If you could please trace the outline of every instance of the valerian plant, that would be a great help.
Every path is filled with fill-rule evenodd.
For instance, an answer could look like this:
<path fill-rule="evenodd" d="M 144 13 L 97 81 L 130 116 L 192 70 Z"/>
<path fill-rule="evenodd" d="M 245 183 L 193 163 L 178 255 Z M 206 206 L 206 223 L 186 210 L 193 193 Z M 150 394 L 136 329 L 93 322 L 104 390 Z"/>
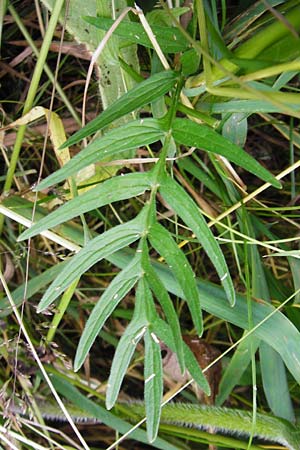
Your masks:
<path fill-rule="evenodd" d="M 299 61 L 295 59 L 295 48 L 286 26 L 270 16 L 255 37 L 247 39 L 231 51 L 220 37 L 210 14 L 200 0 L 195 2 L 194 25 L 202 41 L 195 40 L 195 28 L 190 34 L 178 24 L 176 17 L 187 11 L 160 11 L 160 17 L 169 27 L 153 25 L 153 33 L 162 51 L 171 60 L 176 53 L 173 67 L 164 71 L 155 54 L 150 53 L 152 64 L 150 75 L 144 80 L 139 73 L 135 73 L 136 85 L 112 103 L 97 117 L 68 139 L 62 147 L 71 146 L 95 134 L 86 147 L 64 165 L 39 183 L 35 190 L 40 191 L 75 176 L 81 170 L 92 164 L 115 162 L 141 147 L 148 149 L 154 143 L 158 149 L 149 170 L 115 175 L 73 198 L 34 224 L 20 236 L 18 240 L 25 240 L 85 213 L 115 202 L 140 196 L 142 200 L 140 210 L 135 217 L 98 235 L 92 235 L 79 252 L 66 261 L 39 302 L 38 311 L 43 312 L 90 268 L 103 259 L 108 259 L 121 269 L 97 301 L 85 325 L 76 353 L 74 367 L 79 370 L 106 321 L 129 292 L 135 289 L 135 304 L 132 318 L 118 344 L 111 367 L 106 398 L 106 408 L 112 408 L 117 400 L 121 385 L 138 342 L 143 338 L 145 346 L 144 393 L 148 436 L 151 443 L 156 438 L 160 421 L 163 388 L 162 365 L 159 341 L 165 342 L 177 355 L 182 372 L 187 368 L 204 392 L 209 394 L 209 386 L 192 353 L 182 340 L 179 320 L 170 293 L 185 298 L 197 335 L 203 334 L 202 308 L 245 329 L 259 329 L 245 345 L 245 352 L 237 353 L 228 366 L 222 381 L 219 404 L 234 386 L 232 373 L 240 367 L 239 378 L 250 362 L 256 348 L 260 348 L 265 392 L 273 412 L 279 412 L 278 398 L 266 382 L 272 371 L 266 361 L 271 361 L 277 369 L 277 387 L 287 385 L 284 362 L 296 379 L 300 382 L 299 333 L 288 319 L 278 313 L 273 319 L 273 329 L 257 325 L 274 312 L 272 305 L 247 302 L 239 297 L 238 303 L 230 272 L 222 250 L 198 205 L 174 176 L 175 167 L 194 175 L 228 205 L 242 203 L 240 191 L 230 177 L 236 171 L 225 172 L 229 161 L 276 188 L 281 186 L 277 178 L 242 148 L 247 134 L 247 117 L 250 100 L 263 112 L 282 111 L 299 118 L 299 94 L 280 92 L 282 77 L 275 86 L 260 80 L 299 69 Z M 208 256 L 220 280 L 219 289 L 201 282 L 195 278 L 195 270 L 167 227 L 157 219 L 161 200 L 174 212 Z M 254 244 L 252 249 L 241 257 L 243 264 L 251 267 L 252 284 L 245 276 L 245 283 L 253 295 L 268 301 L 271 297 L 256 245 L 259 232 L 269 233 L 259 220 L 246 210 L 236 213 L 240 237 Z M 152 52 L 153 45 L 142 25 L 130 20 L 119 25 L 115 32 L 122 46 L 138 44 Z M 182 149 L 194 148 L 205 152 L 216 173 L 217 182 L 198 166 Z M 282 41 L 293 50 L 286 67 L 269 64 L 267 54 L 276 50 Z M 287 1 L 284 12 L 294 29 L 300 30 L 299 7 Z M 102 30 L 109 30 L 114 21 L 106 17 L 85 17 L 85 22 Z M 290 397 L 286 395 L 282 416 L 290 421 L 294 418 Z M 292 336 L 292 352 L 285 353 L 282 338 L 286 335 Z M 250 64 L 245 70 L 245 63 L 258 55 L 262 57 L 258 67 Z M 154 263 L 151 257 L 154 250 L 164 263 Z M 159 314 L 155 302 L 160 304 L 164 319 Z M 195 108 L 186 100 L 191 97 Z M 216 38 L 210 44 L 207 36 Z M 257 278 L 264 281 L 258 287 Z M 212 55 L 218 55 L 217 62 Z"/>

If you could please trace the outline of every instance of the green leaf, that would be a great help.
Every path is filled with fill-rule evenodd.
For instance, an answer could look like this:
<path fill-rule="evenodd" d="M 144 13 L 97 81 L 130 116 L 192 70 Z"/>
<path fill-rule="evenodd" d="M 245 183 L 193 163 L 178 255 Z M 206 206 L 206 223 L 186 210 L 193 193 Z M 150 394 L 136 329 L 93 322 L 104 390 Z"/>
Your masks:
<path fill-rule="evenodd" d="M 269 343 L 281 356 L 285 364 L 296 380 L 300 383 L 300 333 L 290 320 L 278 310 L 275 310 L 273 306 L 263 302 L 253 302 L 252 306 L 255 329 L 253 335 Z M 224 289 L 207 281 L 196 279 L 199 296 L 201 297 L 201 304 L 204 310 L 213 315 L 234 324 L 243 329 L 246 329 L 248 325 L 247 316 L 247 305 L 245 296 L 237 294 L 237 300 L 234 309 L 229 305 L 224 292 Z M 166 265 L 153 262 L 152 264 L 165 287 L 168 291 L 176 296 L 182 296 L 184 299 L 184 295 L 178 284 L 178 282 Z M 29 219 L 32 217 L 32 203 L 20 197 L 9 197 L 3 201 L 4 204 L 21 217 Z M 126 267 L 132 259 L 134 253 L 129 249 L 124 249 L 112 254 L 108 255 L 106 259 L 120 268 Z M 82 243 L 82 232 L 78 233 L 78 229 L 69 225 L 64 227 L 63 236 L 70 239 L 73 242 Z M 47 214 L 46 210 L 38 206 L 38 215 L 43 216 Z"/>
<path fill-rule="evenodd" d="M 160 129 L 160 125 L 157 120 L 148 118 L 130 122 L 108 132 L 103 137 L 97 138 L 61 168 L 42 181 L 34 190 L 40 191 L 73 175 L 83 168 L 91 164 L 102 161 L 109 158 L 114 158 L 121 155 L 125 151 L 156 142 L 164 137 L 164 132 Z"/>
<path fill-rule="evenodd" d="M 227 138 L 228 140 L 241 147 L 243 147 L 245 143 L 247 138 L 248 126 L 247 115 L 240 113 L 232 113 L 223 125 L 222 132 L 223 137 Z"/>
<path fill-rule="evenodd" d="M 152 76 L 140 83 L 114 102 L 114 103 L 107 108 L 97 117 L 90 122 L 83 128 L 70 137 L 60 148 L 64 148 L 72 145 L 110 124 L 115 120 L 127 114 L 152 102 L 168 92 L 173 88 L 178 78 L 177 74 L 172 71 L 163 71 Z"/>
<path fill-rule="evenodd" d="M 63 269 L 66 266 L 67 262 L 66 260 L 51 267 L 40 274 L 35 276 L 28 282 L 23 284 L 10 293 L 17 307 L 22 304 L 24 300 L 24 296 L 26 291 L 26 298 L 28 299 L 38 292 L 43 291 L 48 284 L 53 281 Z M 10 303 L 7 297 L 0 298 L 0 316 L 1 318 L 11 314 L 12 310 Z"/>
<path fill-rule="evenodd" d="M 250 337 L 244 339 L 238 346 L 235 351 L 231 359 L 222 376 L 219 388 L 219 392 L 217 396 L 215 404 L 218 406 L 222 405 L 225 402 L 236 385 L 238 385 L 241 378 L 243 374 L 249 365 L 251 361 L 251 353 L 250 349 L 251 343 L 254 352 L 256 351 L 261 341 L 253 336 L 248 336 Z"/>
<path fill-rule="evenodd" d="M 135 350 L 137 344 L 146 331 L 148 323 L 145 312 L 144 298 L 141 291 L 141 281 L 139 281 L 136 293 L 135 308 L 132 320 L 126 329 L 119 342 L 113 360 L 107 385 L 106 404 L 107 409 L 111 409 L 114 405 L 117 399 L 123 379 Z"/>
<path fill-rule="evenodd" d="M 140 259 L 140 255 L 136 256 L 127 267 L 117 275 L 106 289 L 94 308 L 86 324 L 79 342 L 75 357 L 74 366 L 75 371 L 79 370 L 96 338 L 105 322 L 119 303 L 135 284 L 142 275 Z"/>
<path fill-rule="evenodd" d="M 264 342 L 261 342 L 259 350 L 261 371 L 264 390 L 267 400 L 272 412 L 277 416 L 288 420 L 294 423 L 295 419 L 292 402 L 290 396 L 286 370 L 281 357 L 276 351 L 276 350 Z M 280 390 L 280 396 L 278 396 L 279 388 Z"/>
<path fill-rule="evenodd" d="M 51 304 L 76 278 L 78 278 L 93 265 L 114 252 L 136 241 L 140 236 L 143 230 L 143 222 L 140 215 L 138 217 L 130 222 L 117 226 L 112 229 L 89 241 L 89 242 L 83 249 L 70 259 L 68 263 L 47 290 L 39 304 L 38 311 L 41 312 Z"/>
<path fill-rule="evenodd" d="M 251 156 L 242 149 L 220 135 L 215 131 L 205 125 L 201 125 L 190 120 L 177 118 L 173 121 L 172 128 L 172 134 L 177 143 L 187 146 L 195 147 L 221 155 L 248 171 L 277 188 L 281 188 L 280 182 L 268 171 L 262 166 Z"/>
<path fill-rule="evenodd" d="M 270 344 L 281 356 L 286 365 L 299 384 L 300 382 L 300 333 L 288 318 L 269 304 L 265 302 L 253 302 L 252 307 L 254 326 L 258 326 L 252 334 Z M 238 326 L 243 329 L 247 329 L 248 325 L 247 314 L 247 305 L 245 296 L 238 294 L 235 306 L 231 307 L 228 302 L 223 288 L 203 280 L 197 279 L 196 281 L 199 295 L 201 298 L 201 305 L 204 310 L 213 315 Z M 178 280 L 166 265 L 159 263 L 153 263 L 154 268 L 167 290 L 176 296 L 185 297 Z M 132 257 L 132 253 L 128 251 L 122 251 L 109 257 L 110 262 L 120 267 L 124 267 L 128 264 Z M 160 335 L 157 329 L 156 334 L 169 346 L 169 345 Z M 167 323 L 161 322 L 167 327 Z M 170 347 L 174 351 L 176 350 Z"/>
<path fill-rule="evenodd" d="M 164 53 L 175 53 L 184 51 L 189 47 L 189 43 L 178 29 L 174 27 L 153 26 L 151 27 L 157 41 Z M 137 23 L 131 22 L 129 23 L 121 22 L 113 33 L 128 42 L 138 44 L 152 49 L 153 47 L 142 25 Z M 102 17 L 90 17 L 87 16 L 83 17 L 86 22 L 106 31 L 111 27 L 114 21 L 108 18 Z"/>
<path fill-rule="evenodd" d="M 166 174 L 161 181 L 159 190 L 164 199 L 182 219 L 188 227 L 190 227 L 197 237 L 216 269 L 223 285 L 228 299 L 231 305 L 234 305 L 235 301 L 235 291 L 224 256 L 216 240 L 203 217 L 197 205 L 193 200 L 176 181 Z"/>
<path fill-rule="evenodd" d="M 161 405 L 163 390 L 163 380 L 162 367 L 161 352 L 159 342 L 155 334 L 147 330 L 144 337 L 145 347 L 144 376 L 145 380 L 144 389 L 144 394 L 147 423 L 147 431 L 149 442 L 151 443 L 156 439 L 158 431 L 161 411 Z"/>
<path fill-rule="evenodd" d="M 183 348 L 183 341 L 181 335 L 179 320 L 172 301 L 168 293 L 163 284 L 157 275 L 151 264 L 147 253 L 142 259 L 142 266 L 145 272 L 145 277 L 150 287 L 160 304 L 167 320 L 169 324 L 173 337 L 174 341 L 179 364 L 183 373 L 185 368 Z"/>
<path fill-rule="evenodd" d="M 210 387 L 199 365 L 199 363 L 196 359 L 193 353 L 183 340 L 183 346 L 184 358 L 187 370 L 188 370 L 192 377 L 202 390 L 208 395 L 210 395 Z M 169 325 L 161 319 L 157 317 L 152 325 L 155 332 L 159 339 L 167 345 L 172 351 L 176 353 L 176 345 L 173 339 L 172 333 Z"/>
<path fill-rule="evenodd" d="M 202 315 L 199 295 L 197 291 L 195 280 L 195 276 L 189 263 L 182 250 L 180 250 L 172 238 L 170 234 L 164 227 L 157 223 L 155 223 L 150 228 L 148 236 L 151 244 L 155 249 L 166 261 L 175 276 L 186 299 L 195 326 L 198 334 L 201 335 L 203 331 L 202 319 Z"/>
<path fill-rule="evenodd" d="M 261 342 L 259 349 L 261 372 L 265 396 L 273 414 L 291 421 L 295 421 L 295 417 L 289 392 L 289 388 L 287 379 L 286 372 L 282 358 L 275 349 L 264 342 Z M 251 259 L 250 261 L 252 269 L 252 295 L 256 297 L 270 302 L 270 295 L 267 281 L 259 252 L 256 246 L 251 246 Z M 251 234 L 255 236 L 252 225 L 251 227 Z M 278 391 L 282 393 L 278 397 Z"/>
<path fill-rule="evenodd" d="M 111 203 L 140 195 L 151 187 L 151 172 L 145 172 L 141 173 L 131 173 L 111 178 L 103 182 L 81 195 L 74 198 L 42 219 L 24 232 L 19 236 L 18 241 L 22 241 L 38 234 L 47 229 L 52 228 L 61 223 L 66 222 L 71 219 L 84 213 Z"/>

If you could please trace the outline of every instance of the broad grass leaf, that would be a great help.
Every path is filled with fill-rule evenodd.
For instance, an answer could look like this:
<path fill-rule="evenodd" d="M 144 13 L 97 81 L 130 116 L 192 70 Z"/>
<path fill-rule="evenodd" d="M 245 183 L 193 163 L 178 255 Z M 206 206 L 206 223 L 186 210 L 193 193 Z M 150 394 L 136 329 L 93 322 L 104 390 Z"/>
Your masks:
<path fill-rule="evenodd" d="M 232 113 L 227 119 L 223 125 L 222 130 L 222 136 L 232 142 L 236 145 L 243 147 L 245 144 L 247 138 L 248 128 L 248 124 L 247 115 L 240 113 Z"/>
<path fill-rule="evenodd" d="M 50 305 L 75 279 L 80 277 L 83 273 L 96 263 L 110 255 L 116 251 L 129 245 L 137 240 L 143 231 L 144 226 L 140 216 L 127 223 L 119 225 L 110 230 L 89 241 L 87 245 L 82 250 L 72 257 L 64 269 L 58 276 L 50 286 L 44 295 L 38 306 L 38 312 L 42 311 Z"/>
<path fill-rule="evenodd" d="M 110 428 L 115 430 L 122 434 L 124 434 L 132 428 L 132 425 L 123 419 L 108 411 L 102 406 L 89 399 L 87 395 L 83 394 L 68 381 L 63 380 L 59 374 L 53 374 L 51 378 L 56 389 L 61 394 L 80 409 L 86 412 L 87 416 L 98 419 Z M 152 444 L 153 447 L 163 450 L 178 450 L 180 448 L 158 437 Z M 149 445 L 149 443 L 146 432 L 140 428 L 130 433 L 130 437 L 144 443 Z M 128 418 L 130 417 L 130 413 L 128 410 Z"/>
<path fill-rule="evenodd" d="M 295 297 L 294 301 L 295 305 L 300 303 L 300 290 L 299 292 L 300 286 L 300 275 L 299 277 L 300 271 L 300 259 L 298 258 L 292 257 L 288 257 L 288 261 L 290 266 L 291 271 L 294 285 L 295 291 L 299 291 L 298 292 Z M 298 256 L 300 256 L 298 251 Z"/>
<path fill-rule="evenodd" d="M 157 41 L 164 53 L 175 53 L 184 51 L 189 47 L 189 43 L 178 29 L 174 27 L 158 26 L 157 25 L 151 27 Z M 126 42 L 135 43 L 149 48 L 153 48 L 152 44 L 149 39 L 142 25 L 138 23 L 130 22 L 122 22 L 113 33 L 123 39 Z M 114 22 L 112 19 L 101 17 L 88 17 L 83 17 L 86 22 L 106 31 L 111 27 Z"/>
<path fill-rule="evenodd" d="M 259 349 L 261 372 L 265 396 L 273 414 L 291 421 L 295 421 L 295 416 L 289 392 L 289 388 L 287 379 L 286 372 L 282 358 L 274 348 L 264 342 L 261 342 Z M 252 280 L 252 295 L 256 297 L 270 302 L 271 299 L 267 280 L 259 252 L 256 246 L 251 246 L 250 250 L 251 254 Z M 271 279 L 275 285 L 276 280 L 272 280 L 272 275 L 269 275 L 269 284 Z M 278 392 L 282 393 L 278 397 Z M 249 229 L 254 229 L 254 226 Z M 251 232 L 254 236 L 254 231 Z"/>
<path fill-rule="evenodd" d="M 63 144 L 61 149 L 74 144 L 108 125 L 115 120 L 143 106 L 152 102 L 172 89 L 178 79 L 178 75 L 172 71 L 163 71 L 152 76 L 138 84 L 108 107 L 97 117 L 88 123 L 85 127 L 78 131 L 73 135 Z"/>
<path fill-rule="evenodd" d="M 176 118 L 172 124 L 172 134 L 176 142 L 183 145 L 192 147 L 194 146 L 200 149 L 222 155 L 236 164 L 277 188 L 281 187 L 280 182 L 267 170 L 262 166 L 251 156 L 242 149 L 220 135 L 215 131 L 207 126 L 199 124 L 187 119 Z"/>
<path fill-rule="evenodd" d="M 202 390 L 208 395 L 210 395 L 210 387 L 199 365 L 199 363 L 196 359 L 193 353 L 184 341 L 182 340 L 184 356 L 185 364 L 187 369 L 190 373 L 193 378 Z M 176 344 L 173 339 L 172 332 L 170 326 L 164 321 L 158 317 L 157 317 L 152 325 L 152 327 L 155 333 L 159 338 L 163 342 L 174 352 L 176 353 Z"/>
<path fill-rule="evenodd" d="M 180 250 L 169 233 L 164 227 L 157 223 L 155 223 L 150 228 L 148 236 L 151 244 L 160 255 L 164 258 L 177 279 L 181 289 L 184 294 L 186 300 L 195 326 L 198 334 L 201 335 L 203 331 L 202 316 L 200 300 L 195 281 L 195 276 L 189 263 L 182 250 Z"/>
<path fill-rule="evenodd" d="M 147 433 L 150 444 L 155 440 L 157 436 L 161 411 L 161 405 L 163 390 L 163 377 L 162 366 L 161 351 L 158 339 L 154 333 L 147 329 L 144 337 L 145 347 L 144 376 L 144 395 L 147 423 Z"/>
<path fill-rule="evenodd" d="M 69 177 L 88 165 L 108 159 L 119 157 L 125 151 L 156 142 L 164 137 L 164 132 L 160 129 L 160 125 L 157 120 L 148 118 L 140 120 L 133 121 L 108 132 L 102 137 L 96 139 L 85 148 L 60 169 L 55 172 L 42 181 L 34 190 L 40 191 Z"/>
<path fill-rule="evenodd" d="M 295 416 L 291 399 L 290 397 L 288 381 L 285 367 L 281 357 L 276 350 L 264 342 L 261 342 L 259 350 L 261 371 L 264 390 L 270 408 L 274 415 L 281 417 L 292 422 L 295 422 Z M 279 391 L 281 395 L 277 395 Z"/>
<path fill-rule="evenodd" d="M 76 372 L 80 368 L 88 354 L 89 351 L 101 329 L 107 319 L 119 303 L 135 284 L 142 275 L 140 260 L 140 255 L 132 260 L 130 264 L 117 275 L 106 289 L 94 308 L 86 324 L 81 337 L 79 343 L 76 353 L 74 364 L 74 369 Z"/>
<path fill-rule="evenodd" d="M 10 293 L 14 301 L 14 303 L 17 307 L 23 303 L 24 299 L 24 295 L 26 291 L 26 298 L 29 299 L 35 294 L 39 292 L 44 290 L 47 285 L 54 280 L 67 264 L 66 260 L 51 267 L 40 274 L 35 276 L 26 283 L 23 284 Z M 1 318 L 11 314 L 12 310 L 10 303 L 7 297 L 0 298 L 0 316 Z"/>
<path fill-rule="evenodd" d="M 251 356 L 250 345 L 252 344 L 253 351 L 256 352 L 260 342 L 261 341 L 254 336 L 250 336 L 246 338 L 239 344 L 230 360 L 229 364 L 227 365 L 222 377 L 219 388 L 219 392 L 217 396 L 215 404 L 218 406 L 222 405 L 226 400 L 236 385 L 240 385 L 239 384 L 240 379 L 245 371 L 249 365 L 251 361 Z"/>
<path fill-rule="evenodd" d="M 114 177 L 107 180 L 81 195 L 74 198 L 63 205 L 45 217 L 21 234 L 17 240 L 21 241 L 38 234 L 42 231 L 54 227 L 59 224 L 67 221 L 86 212 L 114 202 L 134 197 L 142 194 L 151 187 L 151 172 L 145 172 L 141 173 L 131 173 L 121 176 Z"/>
<path fill-rule="evenodd" d="M 161 181 L 159 190 L 165 200 L 174 210 L 178 214 L 188 227 L 190 227 L 197 237 L 215 267 L 223 285 L 228 299 L 228 300 L 232 306 L 235 302 L 235 293 L 234 288 L 224 256 L 216 240 L 203 217 L 197 205 L 193 200 L 176 181 L 166 174 Z"/>

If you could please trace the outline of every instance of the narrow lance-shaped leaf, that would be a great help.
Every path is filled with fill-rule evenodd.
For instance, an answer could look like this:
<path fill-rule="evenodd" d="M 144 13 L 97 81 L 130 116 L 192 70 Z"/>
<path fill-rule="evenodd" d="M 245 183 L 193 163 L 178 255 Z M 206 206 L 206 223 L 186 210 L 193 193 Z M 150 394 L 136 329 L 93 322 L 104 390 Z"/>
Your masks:
<path fill-rule="evenodd" d="M 195 281 L 195 276 L 189 263 L 182 250 L 180 250 L 169 233 L 164 227 L 157 223 L 155 223 L 150 228 L 149 235 L 149 240 L 158 253 L 164 258 L 175 276 L 186 299 L 194 323 L 198 334 L 201 335 L 203 330 L 202 323 L 202 314 L 201 310 L 200 299 Z"/>
<path fill-rule="evenodd" d="M 96 338 L 105 322 L 119 303 L 124 297 L 133 287 L 141 276 L 142 275 L 141 271 L 140 256 L 135 257 L 127 267 L 116 276 L 100 298 L 93 310 L 86 324 L 82 335 L 80 339 L 75 358 L 74 367 L 75 371 L 79 370 Z"/>
<path fill-rule="evenodd" d="M 147 423 L 147 432 L 150 443 L 156 439 L 158 430 L 161 411 L 161 405 L 163 390 L 163 381 L 162 364 L 160 347 L 158 339 L 154 333 L 147 330 L 144 338 L 145 346 L 145 352 L 144 375 L 145 379 L 144 383 L 144 394 Z"/>
<path fill-rule="evenodd" d="M 111 409 L 114 405 L 117 399 L 122 382 L 137 344 L 145 333 L 148 325 L 144 301 L 143 289 L 141 279 L 138 283 L 136 291 L 134 312 L 133 317 L 122 336 L 118 344 L 113 360 L 108 381 L 106 397 L 106 405 L 107 409 Z"/>
<path fill-rule="evenodd" d="M 152 27 L 155 37 L 163 52 L 170 53 L 175 53 L 183 51 L 188 48 L 189 44 L 180 31 L 174 27 L 156 26 L 158 25 Z M 147 35 L 142 25 L 138 23 L 130 22 L 120 23 L 114 33 L 125 41 L 139 44 L 149 48 L 153 48 L 152 44 Z M 84 20 L 102 30 L 108 30 L 114 22 L 112 19 L 101 17 L 93 17 L 85 16 Z"/>
<path fill-rule="evenodd" d="M 185 363 L 187 369 L 193 378 L 197 383 L 201 389 L 206 393 L 204 394 L 210 395 L 210 387 L 207 380 L 202 371 L 199 365 L 199 363 L 196 359 L 193 353 L 183 340 L 183 347 Z M 175 344 L 170 327 L 167 323 L 158 317 L 153 321 L 152 327 L 155 333 L 159 338 L 163 342 L 174 352 L 176 353 L 176 348 Z"/>
<path fill-rule="evenodd" d="M 125 151 L 154 143 L 164 137 L 164 133 L 160 128 L 160 124 L 157 120 L 149 118 L 130 122 L 108 132 L 102 137 L 96 139 L 74 157 L 60 169 L 55 172 L 42 181 L 34 190 L 40 191 L 73 175 L 83 168 L 91 164 L 102 161 L 106 159 L 110 160 L 119 156 Z"/>
<path fill-rule="evenodd" d="M 145 277 L 152 291 L 156 297 L 160 304 L 170 327 L 172 332 L 179 364 L 182 371 L 183 372 L 185 368 L 184 360 L 183 347 L 183 343 L 181 335 L 179 320 L 172 301 L 168 293 L 163 284 L 157 275 L 150 262 L 148 254 L 142 259 L 142 265 L 145 272 Z"/>
<path fill-rule="evenodd" d="M 235 291 L 225 259 L 220 247 L 208 226 L 195 202 L 176 181 L 166 174 L 165 174 L 160 183 L 160 192 L 164 199 L 181 218 L 185 223 L 195 234 L 215 267 L 223 285 L 228 299 L 231 305 L 234 305 L 235 301 Z"/>
<path fill-rule="evenodd" d="M 74 198 L 43 218 L 31 227 L 25 231 L 19 236 L 18 241 L 22 241 L 38 234 L 47 229 L 52 228 L 61 223 L 66 222 L 71 219 L 92 210 L 114 202 L 134 197 L 140 195 L 151 187 L 151 172 L 144 172 L 142 173 L 131 173 L 124 175 L 111 178 L 91 189 L 81 195 Z"/>
<path fill-rule="evenodd" d="M 170 71 L 163 71 L 152 76 L 138 84 L 108 107 L 97 117 L 88 123 L 85 127 L 78 131 L 73 135 L 63 144 L 61 149 L 74 144 L 108 125 L 115 120 L 147 104 L 152 102 L 172 89 L 178 79 L 178 75 L 174 72 Z"/>
<path fill-rule="evenodd" d="M 186 146 L 195 147 L 224 156 L 225 157 L 236 164 L 277 188 L 281 188 L 280 182 L 267 170 L 262 166 L 250 155 L 241 148 L 219 134 L 211 128 L 205 125 L 199 124 L 187 119 L 176 118 L 172 124 L 172 134 L 176 142 Z"/>
<path fill-rule="evenodd" d="M 118 250 L 127 246 L 136 241 L 140 236 L 143 230 L 143 222 L 140 216 L 130 222 L 115 227 L 93 239 L 79 252 L 71 258 L 67 265 L 50 286 L 44 295 L 38 307 L 39 312 L 48 307 L 74 280 L 82 275 L 87 270 L 97 262 Z"/>

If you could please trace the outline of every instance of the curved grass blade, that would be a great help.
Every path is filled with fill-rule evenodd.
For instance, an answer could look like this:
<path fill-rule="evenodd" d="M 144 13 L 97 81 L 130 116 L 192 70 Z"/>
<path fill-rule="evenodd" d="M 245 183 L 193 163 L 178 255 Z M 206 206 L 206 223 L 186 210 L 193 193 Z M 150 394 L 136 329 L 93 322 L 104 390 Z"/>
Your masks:
<path fill-rule="evenodd" d="M 140 216 L 130 222 L 117 226 L 111 229 L 90 241 L 83 249 L 70 259 L 68 263 L 47 290 L 38 306 L 38 312 L 42 311 L 50 305 L 75 279 L 80 277 L 83 273 L 93 265 L 114 252 L 129 245 L 137 240 L 143 231 L 144 226 Z"/>
<path fill-rule="evenodd" d="M 106 133 L 103 137 L 97 138 L 61 168 L 42 181 L 35 189 L 35 191 L 40 191 L 73 175 L 83 168 L 91 164 L 102 161 L 105 159 L 115 158 L 127 150 L 134 149 L 138 147 L 151 144 L 163 138 L 165 133 L 160 129 L 160 125 L 157 120 L 149 118 L 130 122 Z"/>
<path fill-rule="evenodd" d="M 169 233 L 164 227 L 157 223 L 154 223 L 150 228 L 148 236 L 151 244 L 155 249 L 166 261 L 176 278 L 185 297 L 195 326 L 198 334 L 201 336 L 203 331 L 202 316 L 200 300 L 195 281 L 195 277 L 191 267 L 182 250 L 180 250 Z"/>
<path fill-rule="evenodd" d="M 96 338 L 105 322 L 119 303 L 135 284 L 142 275 L 140 259 L 140 255 L 132 260 L 128 267 L 119 273 L 114 279 L 98 301 L 91 314 L 86 324 L 77 349 L 74 364 L 74 369 L 75 371 L 79 370 Z"/>
<path fill-rule="evenodd" d="M 185 223 L 195 234 L 215 267 L 223 285 L 230 304 L 234 306 L 235 300 L 235 292 L 231 277 L 223 254 L 216 240 L 204 219 L 197 205 L 193 200 L 176 181 L 166 174 L 161 181 L 159 190 L 166 202 L 172 207 Z"/>
<path fill-rule="evenodd" d="M 162 363 L 161 352 L 159 342 L 154 333 L 147 330 L 144 337 L 145 347 L 144 378 L 145 378 L 144 385 L 144 394 L 147 423 L 147 433 L 150 444 L 156 439 L 158 431 L 161 411 L 161 405 L 163 390 L 163 382 Z"/>
<path fill-rule="evenodd" d="M 187 119 L 176 118 L 172 124 L 172 135 L 177 143 L 192 147 L 194 146 L 200 149 L 222 155 L 236 164 L 277 188 L 281 188 L 280 182 L 267 170 L 262 166 L 251 156 L 242 149 L 217 133 L 217 132 L 207 126 L 199 124 Z"/>
<path fill-rule="evenodd" d="M 261 342 L 259 350 L 261 371 L 264 390 L 269 406 L 273 414 L 277 416 L 293 422 L 295 421 L 295 416 L 292 403 L 290 396 L 286 370 L 281 357 L 274 349 L 264 342 Z M 278 389 L 280 389 L 280 395 L 278 399 Z"/>
<path fill-rule="evenodd" d="M 236 385 L 238 385 L 241 377 L 249 365 L 251 361 L 251 353 L 250 348 L 252 344 L 253 351 L 256 352 L 260 342 L 261 341 L 254 336 L 250 336 L 239 344 L 234 353 L 222 377 L 219 388 L 219 392 L 215 401 L 216 406 L 221 406 L 226 400 Z"/>
<path fill-rule="evenodd" d="M 189 47 L 189 43 L 178 29 L 174 27 L 165 27 L 156 25 L 151 27 L 157 41 L 163 52 L 168 53 L 175 53 L 184 51 Z M 152 49 L 153 47 L 142 25 L 134 22 L 124 22 L 119 24 L 114 33 L 128 43 L 135 43 Z M 106 31 L 111 27 L 114 22 L 112 19 L 101 17 L 92 17 L 86 16 L 82 18 L 90 24 L 96 26 L 96 27 Z"/>
<path fill-rule="evenodd" d="M 91 121 L 83 128 L 71 136 L 60 148 L 64 148 L 73 145 L 88 136 L 100 130 L 111 123 L 115 120 L 127 114 L 152 102 L 168 92 L 173 88 L 179 76 L 174 71 L 164 71 L 154 75 L 140 83 L 114 102 L 114 103 L 107 108 L 97 117 Z"/>
<path fill-rule="evenodd" d="M 134 197 L 142 194 L 151 187 L 151 172 L 144 172 L 142 173 L 131 173 L 121 176 L 111 178 L 101 183 L 97 186 L 81 195 L 74 198 L 43 218 L 41 220 L 25 231 L 19 236 L 18 241 L 24 240 L 36 235 L 45 230 L 54 227 L 59 224 L 67 221 L 86 212 L 114 202 Z"/>

